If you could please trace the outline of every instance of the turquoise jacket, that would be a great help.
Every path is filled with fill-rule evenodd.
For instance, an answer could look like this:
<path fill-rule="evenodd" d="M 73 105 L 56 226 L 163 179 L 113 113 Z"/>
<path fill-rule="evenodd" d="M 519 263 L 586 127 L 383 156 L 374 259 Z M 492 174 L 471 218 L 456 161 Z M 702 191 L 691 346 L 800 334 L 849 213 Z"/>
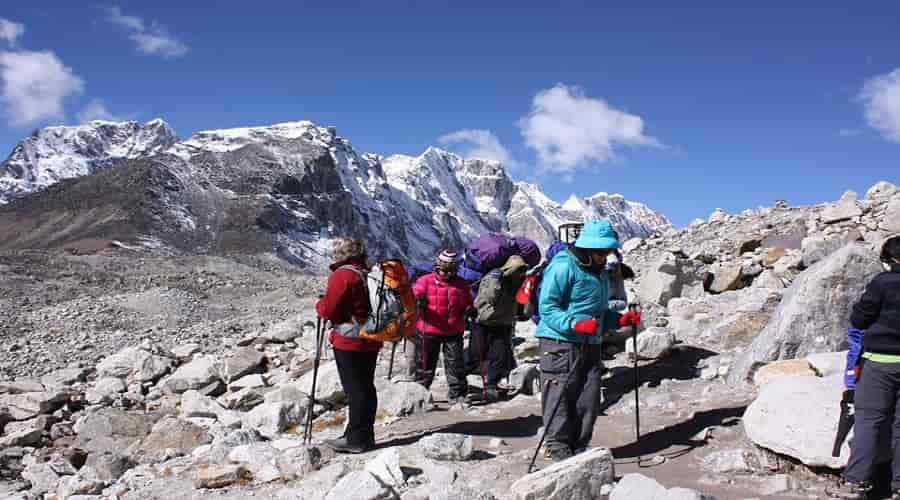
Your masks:
<path fill-rule="evenodd" d="M 619 314 L 608 309 L 609 289 L 609 281 L 607 270 L 598 276 L 587 271 L 579 265 L 575 257 L 568 250 L 558 253 L 543 272 L 540 288 L 539 304 L 540 322 L 536 331 L 536 337 L 575 343 L 587 342 L 591 344 L 602 344 L 602 332 L 617 328 Z M 572 328 L 577 321 L 596 318 L 601 322 L 596 336 L 587 336 L 573 332 Z"/>

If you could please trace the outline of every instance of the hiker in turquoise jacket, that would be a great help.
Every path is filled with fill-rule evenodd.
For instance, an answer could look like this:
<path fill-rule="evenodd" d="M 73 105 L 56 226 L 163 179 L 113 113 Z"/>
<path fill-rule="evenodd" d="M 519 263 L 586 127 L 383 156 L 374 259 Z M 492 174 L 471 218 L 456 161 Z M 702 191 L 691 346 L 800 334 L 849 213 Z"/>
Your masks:
<path fill-rule="evenodd" d="M 599 220 L 587 223 L 572 248 L 557 254 L 544 271 L 539 300 L 540 321 L 536 334 L 540 342 L 543 416 L 546 435 L 545 453 L 549 459 L 562 460 L 585 450 L 590 442 L 599 406 L 602 369 L 601 352 L 602 332 L 621 326 L 640 324 L 640 312 L 630 311 L 622 315 L 608 309 L 609 279 L 605 264 L 607 258 L 619 245 L 618 237 L 608 220 Z M 550 417 L 560 398 L 559 407 L 551 422 Z"/>

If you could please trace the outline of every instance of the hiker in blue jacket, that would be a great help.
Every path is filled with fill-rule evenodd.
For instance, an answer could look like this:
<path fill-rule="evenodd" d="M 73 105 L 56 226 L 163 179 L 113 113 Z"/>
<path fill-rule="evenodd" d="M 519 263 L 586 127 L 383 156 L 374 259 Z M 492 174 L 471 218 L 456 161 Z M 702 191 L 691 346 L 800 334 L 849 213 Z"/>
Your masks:
<path fill-rule="evenodd" d="M 541 356 L 540 364 L 543 392 L 542 405 L 546 437 L 545 454 L 549 459 L 562 460 L 585 450 L 590 442 L 599 406 L 602 370 L 601 352 L 602 332 L 621 326 L 640 324 L 640 313 L 636 311 L 620 314 L 609 309 L 609 278 L 605 260 L 619 247 L 618 238 L 611 224 L 605 220 L 587 222 L 573 247 L 558 253 L 544 270 L 539 301 L 540 322 L 535 333 L 540 342 Z M 559 407 L 552 421 L 550 416 L 561 397 Z"/>

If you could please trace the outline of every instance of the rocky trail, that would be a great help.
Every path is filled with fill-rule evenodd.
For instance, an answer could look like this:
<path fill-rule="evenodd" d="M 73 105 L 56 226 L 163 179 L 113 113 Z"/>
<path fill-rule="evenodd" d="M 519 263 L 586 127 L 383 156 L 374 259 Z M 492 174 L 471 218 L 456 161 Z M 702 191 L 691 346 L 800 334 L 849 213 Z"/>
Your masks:
<path fill-rule="evenodd" d="M 847 443 L 839 457 L 830 457 L 841 391 L 847 314 L 866 282 L 880 270 L 876 250 L 883 239 L 900 230 L 900 188 L 883 181 L 860 197 L 850 192 L 834 203 L 793 208 L 781 203 L 735 215 L 715 212 L 709 220 L 624 243 L 625 261 L 638 271 L 628 295 L 645 306 L 644 325 L 637 337 L 641 439 L 635 443 L 633 347 L 628 332 L 613 332 L 606 341 L 606 391 L 591 450 L 556 465 L 539 458 L 537 473 L 525 473 L 541 431 L 540 396 L 534 394 L 539 351 L 531 322 L 517 324 L 516 355 L 519 366 L 509 379 L 513 391 L 504 402 L 486 406 L 448 408 L 441 370 L 430 392 L 415 383 L 399 381 L 406 360 L 398 353 L 392 381 L 387 381 L 389 350 L 383 350 L 377 376 L 379 402 L 376 450 L 359 456 L 336 456 L 319 443 L 341 433 L 347 410 L 334 363 L 326 353 L 319 375 L 315 408 L 308 408 L 315 319 L 312 304 L 324 286 L 324 276 L 299 272 L 273 254 L 176 255 L 109 242 L 64 250 L 8 251 L 0 256 L 0 499 L 161 499 L 192 498 L 508 500 L 590 498 L 742 499 L 761 498 L 824 498 L 824 487 L 836 478 L 848 457 Z M 308 411 L 314 412 L 313 444 L 306 446 L 301 435 Z M 478 391 L 480 376 L 470 376 L 470 387 Z"/>

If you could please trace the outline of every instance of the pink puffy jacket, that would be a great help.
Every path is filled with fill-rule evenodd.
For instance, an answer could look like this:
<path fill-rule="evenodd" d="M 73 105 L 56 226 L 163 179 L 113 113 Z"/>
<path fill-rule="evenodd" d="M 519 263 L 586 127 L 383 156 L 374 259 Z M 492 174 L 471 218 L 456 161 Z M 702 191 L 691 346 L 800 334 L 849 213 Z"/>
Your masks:
<path fill-rule="evenodd" d="M 465 329 L 464 313 L 474 303 L 469 283 L 458 276 L 446 281 L 435 273 L 430 273 L 419 278 L 414 285 L 413 290 L 417 301 L 423 298 L 427 300 L 427 306 L 420 313 L 417 325 L 418 330 L 427 335 L 453 336 L 462 334 Z"/>

